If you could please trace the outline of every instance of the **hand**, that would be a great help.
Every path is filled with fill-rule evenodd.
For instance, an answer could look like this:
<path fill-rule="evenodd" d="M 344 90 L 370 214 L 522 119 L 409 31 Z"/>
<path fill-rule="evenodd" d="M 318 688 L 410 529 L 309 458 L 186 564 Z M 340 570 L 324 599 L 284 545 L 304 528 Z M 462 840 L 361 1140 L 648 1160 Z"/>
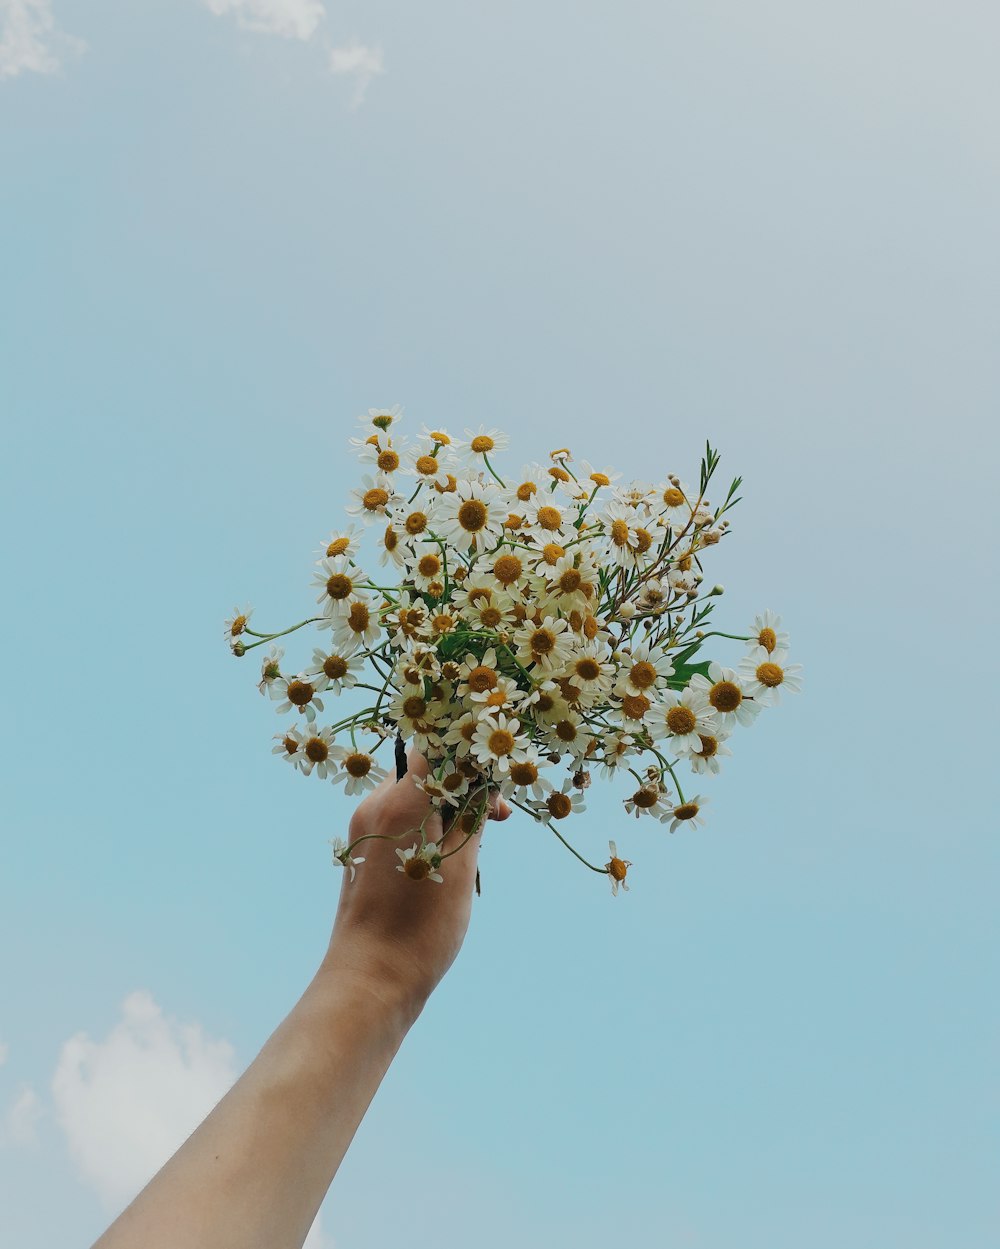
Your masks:
<path fill-rule="evenodd" d="M 345 872 L 331 941 L 324 965 L 360 975 L 378 995 L 401 997 L 417 1012 L 450 967 L 461 948 L 469 923 L 482 829 L 486 819 L 506 820 L 512 809 L 494 792 L 488 799 L 482 818 L 475 818 L 485 794 L 474 800 L 462 829 L 460 820 L 443 829 L 441 816 L 415 782 L 428 774 L 427 762 L 420 754 L 410 751 L 407 775 L 397 782 L 393 772 L 359 804 L 350 822 L 349 844 L 368 836 L 353 852 L 364 859 L 352 881 L 349 867 Z M 437 871 L 444 881 L 416 880 L 397 870 L 402 864 L 397 852 L 420 844 L 420 824 L 427 816 L 424 832 L 427 843 L 435 842 L 444 857 Z"/>

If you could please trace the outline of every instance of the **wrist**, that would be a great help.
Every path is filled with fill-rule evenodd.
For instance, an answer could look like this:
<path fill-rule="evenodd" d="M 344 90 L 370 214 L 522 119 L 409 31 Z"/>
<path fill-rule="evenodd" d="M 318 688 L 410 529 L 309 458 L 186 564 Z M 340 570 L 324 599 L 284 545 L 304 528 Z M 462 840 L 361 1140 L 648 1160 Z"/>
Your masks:
<path fill-rule="evenodd" d="M 309 989 L 319 1000 L 348 999 L 363 1013 L 372 1013 L 388 1026 L 405 1034 L 420 1015 L 431 991 L 420 979 L 408 973 L 398 958 L 385 951 L 334 936 Z"/>

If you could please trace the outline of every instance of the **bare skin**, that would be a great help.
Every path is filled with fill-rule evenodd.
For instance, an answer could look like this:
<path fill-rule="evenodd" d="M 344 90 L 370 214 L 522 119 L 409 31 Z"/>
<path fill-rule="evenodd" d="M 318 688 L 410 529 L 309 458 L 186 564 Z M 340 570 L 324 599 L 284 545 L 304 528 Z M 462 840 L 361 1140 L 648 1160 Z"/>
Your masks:
<path fill-rule="evenodd" d="M 351 820 L 350 840 L 372 833 L 388 834 L 393 840 L 366 839 L 354 853 L 366 857 L 352 883 L 346 871 L 329 947 L 310 985 L 240 1079 L 97 1242 L 92 1249 L 300 1249 L 324 1197 L 388 1067 L 431 993 L 455 960 L 468 929 L 482 823 L 461 852 L 444 859 L 439 870 L 445 882 L 415 881 L 395 870 L 400 861 L 395 850 L 411 847 L 430 804 L 411 778 L 426 775 L 425 760 L 411 752 L 409 775 L 397 784 L 392 775 L 360 803 Z M 431 814 L 425 829 L 427 841 L 444 841 L 444 852 L 459 846 L 468 835 L 456 827 L 443 834 L 440 816 Z M 494 794 L 485 818 L 507 819 L 511 809 Z"/>

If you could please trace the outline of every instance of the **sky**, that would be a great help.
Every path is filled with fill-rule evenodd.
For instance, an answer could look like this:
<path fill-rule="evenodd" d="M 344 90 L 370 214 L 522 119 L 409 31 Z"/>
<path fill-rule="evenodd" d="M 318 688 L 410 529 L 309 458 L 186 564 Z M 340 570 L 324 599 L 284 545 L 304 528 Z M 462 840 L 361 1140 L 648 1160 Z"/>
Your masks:
<path fill-rule="evenodd" d="M 4 592 L 0 762 L 5 859 L 0 892 L 0 1246 L 90 1245 L 240 1074 L 303 991 L 325 950 L 340 884 L 327 841 L 345 830 L 353 800 L 294 774 L 270 753 L 280 721 L 222 640 L 222 620 L 240 603 L 282 628 L 311 608 L 313 562 L 359 475 L 346 441 L 369 406 L 404 405 L 404 430 L 498 426 L 512 437 L 511 466 L 563 447 L 632 478 L 695 477 L 706 438 L 744 483 L 730 538 L 710 553 L 705 575 L 725 585 L 717 626 L 740 634 L 765 607 L 780 612 L 805 684 L 734 741 L 699 830 L 641 826 L 594 784 L 579 838 L 597 859 L 611 837 L 634 866 L 617 898 L 542 830 L 518 818 L 488 830 L 470 937 L 391 1068 L 311 1232 L 309 1248 L 665 1245 L 673 1249 L 992 1249 L 1000 1240 L 1000 1116 L 996 819 L 990 774 L 998 687 L 994 514 L 1000 315 L 1000 88 L 994 66 L 1000 19 L 989 5 L 880 0 L 497 5 L 306 0 L 0 0 L 0 504 Z M 736 662 L 742 646 L 716 638 L 720 662 Z"/>

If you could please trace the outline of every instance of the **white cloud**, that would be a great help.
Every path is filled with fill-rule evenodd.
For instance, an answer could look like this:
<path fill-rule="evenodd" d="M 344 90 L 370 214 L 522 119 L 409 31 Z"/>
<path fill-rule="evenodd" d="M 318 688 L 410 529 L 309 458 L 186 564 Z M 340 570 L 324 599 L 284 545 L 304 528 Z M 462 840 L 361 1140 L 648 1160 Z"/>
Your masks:
<path fill-rule="evenodd" d="M 103 1041 L 94 1041 L 82 1032 L 64 1042 L 51 1086 L 58 1119 L 84 1179 L 95 1188 L 109 1213 L 115 1214 L 129 1203 L 222 1098 L 236 1080 L 235 1051 L 229 1041 L 207 1039 L 198 1023 L 185 1024 L 166 1017 L 148 991 L 135 991 L 122 1002 L 122 1018 Z M 306 1242 L 307 1249 L 330 1249 L 317 1219 Z"/>
<path fill-rule="evenodd" d="M 373 78 L 384 73 L 382 48 L 371 47 L 354 40 L 345 46 L 332 48 L 330 54 L 331 71 L 335 74 L 353 75 L 355 79 L 355 86 L 351 104 L 351 108 L 358 108 L 363 101 L 368 87 Z"/>
<path fill-rule="evenodd" d="M 37 1145 L 38 1141 L 36 1125 L 43 1112 L 40 1101 L 34 1089 L 29 1084 L 22 1084 L 13 1102 L 5 1115 L 0 1132 L 0 1144 L 10 1144 L 25 1147 Z"/>
<path fill-rule="evenodd" d="M 61 67 L 61 56 L 82 51 L 85 46 L 83 41 L 58 30 L 51 6 L 51 0 L 0 0 L 0 78 L 14 77 L 25 71 L 51 75 Z"/>
<path fill-rule="evenodd" d="M 240 26 L 250 30 L 304 40 L 310 39 L 325 16 L 325 7 L 321 0 L 204 0 L 211 12 L 219 16 L 229 14 L 235 15 Z"/>

